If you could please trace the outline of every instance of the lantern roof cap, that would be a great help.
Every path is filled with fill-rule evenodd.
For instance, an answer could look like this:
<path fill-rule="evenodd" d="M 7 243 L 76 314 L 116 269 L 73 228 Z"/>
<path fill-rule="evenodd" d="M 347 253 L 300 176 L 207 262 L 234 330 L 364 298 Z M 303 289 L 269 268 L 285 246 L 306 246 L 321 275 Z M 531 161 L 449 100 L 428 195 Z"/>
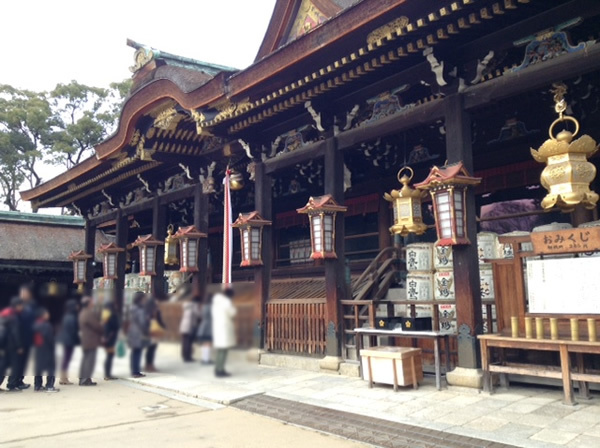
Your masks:
<path fill-rule="evenodd" d="M 180 227 L 177 231 L 174 236 L 177 238 L 206 238 L 207 234 L 198 231 L 194 225 L 189 226 L 185 227 Z"/>
<path fill-rule="evenodd" d="M 82 250 L 78 250 L 80 251 L 74 251 L 69 255 L 68 259 L 71 260 L 80 260 L 92 258 L 92 255 L 88 254 L 84 251 Z"/>
<path fill-rule="evenodd" d="M 149 245 L 152 246 L 160 245 L 164 245 L 164 242 L 156 239 L 154 237 L 151 233 L 147 235 L 142 235 L 138 236 L 138 237 L 133 244 L 133 246 Z"/>
<path fill-rule="evenodd" d="M 121 252 L 125 251 L 125 249 L 118 246 L 113 242 L 112 242 L 103 245 L 102 244 L 98 250 L 99 253 L 114 253 Z"/>
<path fill-rule="evenodd" d="M 238 219 L 231 225 L 237 228 L 247 224 L 253 224 L 256 226 L 261 226 L 270 225 L 273 223 L 270 221 L 265 219 L 260 215 L 258 211 L 253 211 L 249 213 L 240 213 Z"/>
<path fill-rule="evenodd" d="M 464 165 L 462 161 L 451 164 L 447 164 L 441 167 L 433 166 L 425 180 L 419 183 L 415 184 L 416 188 L 425 190 L 444 185 L 476 185 L 481 182 L 481 178 L 471 177 Z"/>
<path fill-rule="evenodd" d="M 309 213 L 313 211 L 345 212 L 347 209 L 347 207 L 340 205 L 335 201 L 331 195 L 327 194 L 322 196 L 316 197 L 310 197 L 308 203 L 303 207 L 297 210 L 298 213 Z"/>

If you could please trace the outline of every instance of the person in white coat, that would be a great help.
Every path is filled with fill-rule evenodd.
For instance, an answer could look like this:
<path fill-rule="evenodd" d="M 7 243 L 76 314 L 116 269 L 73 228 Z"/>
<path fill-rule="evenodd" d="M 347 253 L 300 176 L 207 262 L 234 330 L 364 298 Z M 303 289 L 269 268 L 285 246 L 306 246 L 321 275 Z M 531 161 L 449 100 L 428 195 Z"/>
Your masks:
<path fill-rule="evenodd" d="M 215 372 L 215 377 L 224 377 L 231 376 L 225 370 L 225 366 L 228 350 L 235 346 L 236 342 L 234 320 L 236 313 L 236 309 L 233 304 L 232 300 L 234 293 L 233 288 L 225 288 L 222 292 L 218 292 L 213 296 L 212 305 L 212 324 L 213 346 L 216 351 Z"/>

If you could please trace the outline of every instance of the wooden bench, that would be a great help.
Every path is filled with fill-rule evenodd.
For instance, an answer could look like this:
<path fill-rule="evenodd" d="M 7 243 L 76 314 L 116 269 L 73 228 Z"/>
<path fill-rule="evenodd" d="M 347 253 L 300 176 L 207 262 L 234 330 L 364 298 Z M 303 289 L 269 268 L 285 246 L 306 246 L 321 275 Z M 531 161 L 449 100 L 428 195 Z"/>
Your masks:
<path fill-rule="evenodd" d="M 589 398 L 589 388 L 587 383 L 600 383 L 600 374 L 586 373 L 583 358 L 583 354 L 600 354 L 600 342 L 522 338 L 520 337 L 515 338 L 502 335 L 479 335 L 481 347 L 482 367 L 484 374 L 484 391 L 493 392 L 492 374 L 497 373 L 501 374 L 501 381 L 508 387 L 507 374 L 532 376 L 546 378 L 561 379 L 563 384 L 565 404 L 571 405 L 575 404 L 572 381 L 578 381 L 580 397 Z M 550 352 L 558 352 L 560 356 L 560 369 L 544 365 L 516 363 L 506 363 L 502 352 L 500 364 L 492 364 L 491 359 L 491 352 L 493 348 L 503 349 L 536 350 Z M 576 372 L 572 371 L 570 354 L 576 354 Z"/>

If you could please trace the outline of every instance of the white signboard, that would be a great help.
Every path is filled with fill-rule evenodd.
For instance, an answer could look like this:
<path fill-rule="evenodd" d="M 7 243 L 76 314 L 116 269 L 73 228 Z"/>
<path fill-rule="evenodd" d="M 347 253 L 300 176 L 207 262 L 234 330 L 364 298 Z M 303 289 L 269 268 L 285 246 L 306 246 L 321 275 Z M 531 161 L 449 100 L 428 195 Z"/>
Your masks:
<path fill-rule="evenodd" d="M 583 258 L 527 259 L 527 285 L 529 304 L 529 313 L 568 314 L 600 314 L 600 257 L 586 257 Z"/>

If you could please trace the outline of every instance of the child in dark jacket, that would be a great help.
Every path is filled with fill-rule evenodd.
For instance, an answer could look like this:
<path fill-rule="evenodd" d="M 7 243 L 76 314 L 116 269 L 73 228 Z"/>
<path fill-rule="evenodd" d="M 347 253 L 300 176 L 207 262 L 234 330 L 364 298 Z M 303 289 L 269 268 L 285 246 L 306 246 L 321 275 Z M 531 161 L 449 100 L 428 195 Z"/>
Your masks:
<path fill-rule="evenodd" d="M 55 345 L 54 330 L 49 320 L 49 315 L 48 311 L 44 309 L 40 309 L 38 313 L 38 318 L 34 325 L 35 368 L 34 391 L 39 392 L 43 391 L 50 392 L 59 392 L 54 386 L 55 380 Z M 42 375 L 46 372 L 46 384 L 44 388 L 43 381 Z"/>

